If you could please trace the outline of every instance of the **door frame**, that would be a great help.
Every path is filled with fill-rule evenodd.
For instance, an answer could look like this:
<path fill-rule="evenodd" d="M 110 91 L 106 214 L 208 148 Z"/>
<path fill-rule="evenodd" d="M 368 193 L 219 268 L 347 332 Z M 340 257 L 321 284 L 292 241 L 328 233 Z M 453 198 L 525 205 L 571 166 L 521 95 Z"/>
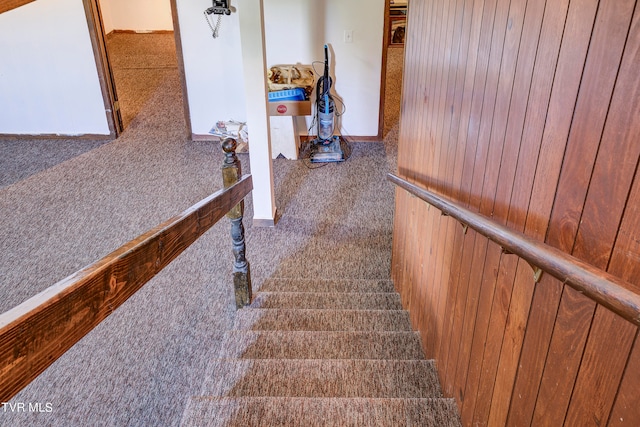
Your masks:
<path fill-rule="evenodd" d="M 384 11 L 383 38 L 381 79 L 380 102 L 378 136 L 381 140 L 385 137 L 384 132 L 384 119 L 386 88 L 386 80 L 388 56 L 387 54 L 389 46 L 396 46 L 391 43 L 391 23 L 394 19 L 392 17 L 390 12 L 391 0 L 385 0 Z M 407 11 L 405 16 L 406 22 L 406 28 L 408 28 L 411 1 L 407 6 Z M 402 49 L 405 50 L 405 44 L 403 44 Z"/>
<path fill-rule="evenodd" d="M 117 138 L 123 130 L 123 128 L 114 80 L 106 48 L 106 42 L 103 22 L 99 4 L 99 0 L 83 0 L 83 4 L 88 24 L 89 33 L 97 69 L 110 136 L 112 138 Z"/>
<path fill-rule="evenodd" d="M 381 79 L 380 88 L 380 98 L 378 132 L 378 139 L 384 139 L 384 119 L 386 88 L 387 60 L 388 37 L 389 27 L 390 5 L 390 0 L 384 0 L 384 7 L 383 29 L 382 52 Z"/>
<path fill-rule="evenodd" d="M 106 36 L 100 7 L 99 0 L 83 0 L 84 7 L 89 29 L 90 36 L 98 73 L 110 135 L 112 138 L 116 138 L 123 132 L 123 125 L 117 96 L 117 92 L 110 61 L 106 47 Z M 186 138 L 192 139 L 190 116 L 186 86 L 186 82 L 177 7 L 177 0 L 170 0 L 178 67 L 182 90 L 182 94 L 186 127 Z"/>

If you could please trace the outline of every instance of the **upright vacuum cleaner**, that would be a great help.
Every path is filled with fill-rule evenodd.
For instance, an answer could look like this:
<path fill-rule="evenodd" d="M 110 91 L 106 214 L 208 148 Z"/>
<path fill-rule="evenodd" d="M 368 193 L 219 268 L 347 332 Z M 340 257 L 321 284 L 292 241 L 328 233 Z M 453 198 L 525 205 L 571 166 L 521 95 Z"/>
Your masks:
<path fill-rule="evenodd" d="M 340 162 L 346 160 L 341 145 L 340 137 L 333 135 L 334 129 L 335 107 L 335 103 L 330 93 L 332 82 L 329 71 L 328 48 L 326 44 L 324 47 L 325 58 L 324 67 L 324 74 L 318 80 L 316 90 L 316 104 L 317 138 L 312 141 L 310 160 L 315 163 Z"/>

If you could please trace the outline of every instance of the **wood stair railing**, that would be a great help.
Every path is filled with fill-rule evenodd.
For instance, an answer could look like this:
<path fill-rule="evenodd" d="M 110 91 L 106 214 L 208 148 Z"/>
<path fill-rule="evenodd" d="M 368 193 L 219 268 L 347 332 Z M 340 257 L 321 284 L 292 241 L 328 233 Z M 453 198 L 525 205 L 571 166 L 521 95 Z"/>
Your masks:
<path fill-rule="evenodd" d="M 222 218 L 226 214 L 232 221 L 233 250 L 235 259 L 233 271 L 237 308 L 249 304 L 251 299 L 251 283 L 248 264 L 244 256 L 244 231 L 242 227 L 243 200 L 252 189 L 252 179 L 249 174 L 240 178 L 240 164 L 235 155 L 236 142 L 228 138 L 222 143 L 226 158 L 223 165 L 223 178 L 225 188 L 204 199 L 177 216 L 170 219 L 124 245 L 110 254 L 66 278 L 14 308 L 0 315 L 0 402 L 7 402 L 144 285 Z"/>
<path fill-rule="evenodd" d="M 469 227 L 501 246 L 504 252 L 514 254 L 528 262 L 534 270 L 534 278 L 538 281 L 541 272 L 546 272 L 636 325 L 640 326 L 640 291 L 638 287 L 582 261 L 555 248 L 516 232 L 474 212 L 392 174 L 388 174 L 389 181 L 440 210 L 442 214 L 453 217 L 465 227 Z"/>

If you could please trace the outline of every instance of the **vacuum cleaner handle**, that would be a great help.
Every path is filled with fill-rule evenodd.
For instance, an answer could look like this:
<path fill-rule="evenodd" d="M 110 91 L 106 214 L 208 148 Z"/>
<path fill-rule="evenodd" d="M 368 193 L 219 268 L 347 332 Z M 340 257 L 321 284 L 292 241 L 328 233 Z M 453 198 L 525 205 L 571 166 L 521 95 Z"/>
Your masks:
<path fill-rule="evenodd" d="M 329 75 L 328 58 L 328 45 L 325 44 L 324 47 L 325 60 L 324 67 L 324 78 L 327 79 L 328 79 Z"/>
<path fill-rule="evenodd" d="M 318 79 L 317 86 L 317 93 L 318 99 L 324 99 L 325 95 L 329 95 L 329 92 L 332 85 L 332 81 L 329 75 L 328 49 L 328 47 L 325 43 L 324 48 L 325 55 L 324 70 L 323 76 Z"/>

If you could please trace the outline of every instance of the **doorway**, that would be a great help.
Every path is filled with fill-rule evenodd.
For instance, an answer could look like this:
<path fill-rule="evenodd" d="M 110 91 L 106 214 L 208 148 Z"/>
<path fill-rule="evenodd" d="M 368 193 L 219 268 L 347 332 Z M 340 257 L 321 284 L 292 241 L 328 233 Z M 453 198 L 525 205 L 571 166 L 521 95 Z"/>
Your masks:
<path fill-rule="evenodd" d="M 125 2 L 110 0 L 85 0 L 89 22 L 99 75 L 103 89 L 107 114 L 111 114 L 110 127 L 115 138 L 127 128 L 136 124 L 137 117 L 150 101 L 151 97 L 168 77 L 178 75 L 181 83 L 179 98 L 185 101 L 184 71 L 182 67 L 179 30 L 177 18 L 176 0 L 155 1 L 152 14 L 146 0 L 132 0 Z M 187 134 L 191 134 L 188 112 L 185 105 L 185 117 L 187 124 Z"/>
<path fill-rule="evenodd" d="M 408 0 L 385 0 L 383 52 L 381 95 L 381 106 L 379 132 L 382 139 L 387 140 L 397 138 L 399 123 L 401 102 L 404 53 L 404 36 L 406 27 L 408 7 Z"/>
<path fill-rule="evenodd" d="M 177 63 L 174 37 L 172 31 L 162 31 L 147 33 L 141 33 L 126 31 L 114 31 L 106 35 L 106 47 L 109 57 L 122 119 L 123 130 L 136 124 L 136 119 L 155 92 L 169 75 L 177 73 Z"/>

